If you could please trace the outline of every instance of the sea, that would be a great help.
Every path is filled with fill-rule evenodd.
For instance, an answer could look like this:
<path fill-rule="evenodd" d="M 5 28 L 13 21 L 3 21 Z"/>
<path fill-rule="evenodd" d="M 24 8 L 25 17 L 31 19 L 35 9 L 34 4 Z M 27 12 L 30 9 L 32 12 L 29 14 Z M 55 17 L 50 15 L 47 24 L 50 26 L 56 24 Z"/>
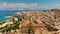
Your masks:
<path fill-rule="evenodd" d="M 5 18 L 5 16 L 12 16 L 14 13 L 19 12 L 27 12 L 31 10 L 0 10 L 0 22 L 4 21 L 9 19 L 10 18 Z"/>

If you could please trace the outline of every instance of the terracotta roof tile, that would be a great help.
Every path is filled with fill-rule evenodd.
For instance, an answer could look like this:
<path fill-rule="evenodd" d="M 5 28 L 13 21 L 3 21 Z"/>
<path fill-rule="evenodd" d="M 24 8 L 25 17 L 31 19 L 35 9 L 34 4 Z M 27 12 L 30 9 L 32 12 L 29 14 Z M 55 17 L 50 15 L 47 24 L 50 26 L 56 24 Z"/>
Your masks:
<path fill-rule="evenodd" d="M 23 23 L 23 26 L 27 26 L 29 24 L 29 20 L 30 19 L 26 18 Z"/>
<path fill-rule="evenodd" d="M 29 19 L 27 17 L 24 21 L 22 26 L 28 26 L 29 24 Z M 41 23 L 42 24 L 31 24 L 34 26 L 45 26 L 45 25 Z"/>

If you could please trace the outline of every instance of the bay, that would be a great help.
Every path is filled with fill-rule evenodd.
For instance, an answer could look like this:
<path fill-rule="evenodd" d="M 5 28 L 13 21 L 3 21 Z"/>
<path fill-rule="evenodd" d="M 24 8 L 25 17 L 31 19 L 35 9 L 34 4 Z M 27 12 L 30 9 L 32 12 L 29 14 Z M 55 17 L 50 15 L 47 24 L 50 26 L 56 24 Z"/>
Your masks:
<path fill-rule="evenodd" d="M 12 16 L 14 13 L 19 12 L 27 12 L 31 10 L 0 10 L 0 22 L 6 20 L 10 18 L 5 18 L 5 16 Z"/>

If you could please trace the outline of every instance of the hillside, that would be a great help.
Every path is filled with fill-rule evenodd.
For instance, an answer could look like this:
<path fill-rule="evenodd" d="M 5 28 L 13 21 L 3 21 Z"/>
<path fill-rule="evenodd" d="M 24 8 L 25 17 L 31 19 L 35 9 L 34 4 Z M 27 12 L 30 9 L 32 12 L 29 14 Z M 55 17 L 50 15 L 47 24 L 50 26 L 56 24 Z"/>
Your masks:
<path fill-rule="evenodd" d="M 59 10 L 56 10 L 54 9 L 54 10 L 51 10 L 47 12 L 47 11 L 46 12 L 43 12 L 42 11 L 40 12 L 40 11 L 31 11 L 31 12 L 18 12 L 13 15 L 10 20 L 7 21 L 3 21 L 2 23 L 0 23 L 0 32 L 9 32 L 9 31 L 12 32 L 12 31 L 21 30 L 22 27 L 22 25 L 24 21 L 26 18 L 29 18 L 29 20 L 32 24 L 43 24 L 46 25 L 46 27 L 49 32 L 50 30 L 55 31 L 55 29 L 60 29 L 60 11 Z M 50 28 L 48 29 L 48 28 Z M 49 29 L 51 29 L 49 30 Z M 52 29 L 53 29 L 53 30 Z"/>

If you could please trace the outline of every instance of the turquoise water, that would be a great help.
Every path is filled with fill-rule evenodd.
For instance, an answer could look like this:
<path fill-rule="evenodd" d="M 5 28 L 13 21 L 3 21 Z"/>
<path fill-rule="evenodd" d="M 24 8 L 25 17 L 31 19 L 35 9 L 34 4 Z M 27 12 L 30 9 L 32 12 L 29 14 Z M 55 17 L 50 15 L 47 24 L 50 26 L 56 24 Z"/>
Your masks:
<path fill-rule="evenodd" d="M 5 16 L 11 16 L 16 12 L 25 12 L 26 11 L 26 12 L 30 10 L 1 10 L 0 11 L 0 21 L 3 21 L 8 19 L 10 18 L 5 18 Z"/>

